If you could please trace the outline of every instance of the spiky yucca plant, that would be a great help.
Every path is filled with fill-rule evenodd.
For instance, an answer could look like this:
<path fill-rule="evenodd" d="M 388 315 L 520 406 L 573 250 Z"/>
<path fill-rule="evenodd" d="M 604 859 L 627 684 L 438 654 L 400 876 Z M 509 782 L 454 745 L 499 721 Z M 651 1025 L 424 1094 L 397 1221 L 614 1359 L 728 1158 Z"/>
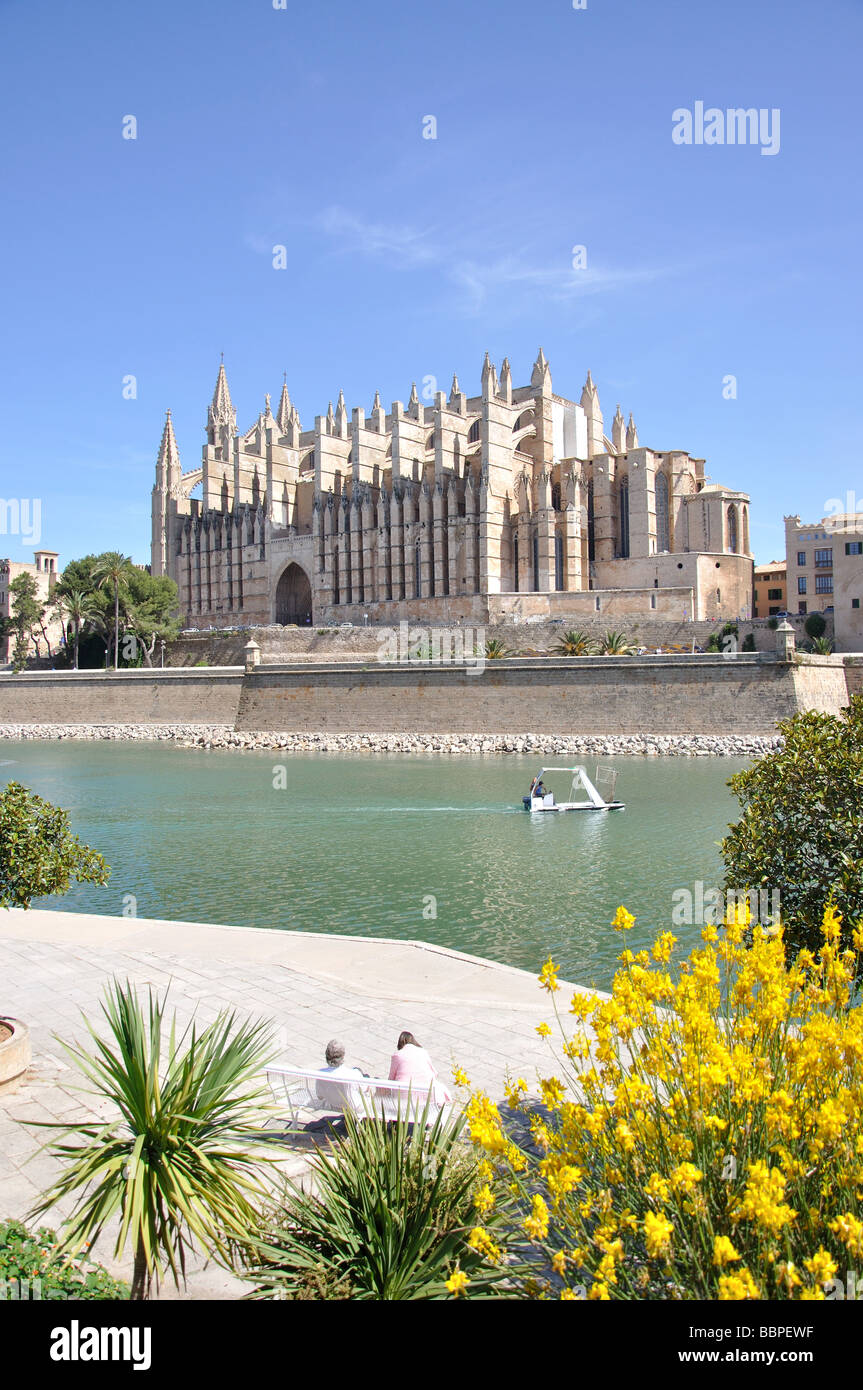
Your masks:
<path fill-rule="evenodd" d="M 115 1113 L 104 1123 L 89 1121 L 39 1126 L 63 1131 L 71 1142 L 48 1141 L 47 1147 L 66 1169 L 31 1212 L 35 1218 L 72 1195 L 77 1201 L 62 1230 L 60 1250 L 72 1255 L 96 1240 L 109 1218 L 121 1218 L 114 1253 L 119 1258 L 130 1241 L 135 1253 L 131 1298 L 149 1298 L 152 1284 L 169 1271 L 176 1285 L 185 1280 L 186 1256 L 199 1245 L 222 1264 L 232 1268 L 234 1243 L 247 1239 L 256 1226 L 257 1212 L 270 1195 L 264 1174 L 274 1159 L 253 1151 L 264 1139 L 259 1120 L 264 1089 L 257 1079 L 271 1052 L 269 1025 L 250 1021 L 239 1024 L 228 1010 L 200 1032 L 193 1019 L 178 1039 L 175 1015 L 165 1027 L 165 1003 L 150 991 L 148 1005 L 142 1004 L 133 985 L 115 980 L 107 988 L 102 1008 L 110 1035 L 103 1039 L 85 1019 L 96 1048 L 93 1054 L 80 1045 L 62 1045 L 102 1098 L 110 1101 Z"/>
<path fill-rule="evenodd" d="M 439 1113 L 427 1129 L 428 1107 L 416 1124 L 344 1115 L 348 1137 L 312 1158 L 310 1191 L 290 1183 L 260 1247 L 260 1263 L 246 1274 L 257 1282 L 255 1299 L 440 1300 L 451 1296 L 446 1281 L 456 1267 L 466 1277 L 471 1296 L 505 1296 L 493 1237 L 499 1219 L 496 1212 L 484 1221 L 490 1240 L 469 1243 L 478 1218 L 474 1200 L 478 1169 L 476 1158 L 459 1144 L 464 1117 Z"/>

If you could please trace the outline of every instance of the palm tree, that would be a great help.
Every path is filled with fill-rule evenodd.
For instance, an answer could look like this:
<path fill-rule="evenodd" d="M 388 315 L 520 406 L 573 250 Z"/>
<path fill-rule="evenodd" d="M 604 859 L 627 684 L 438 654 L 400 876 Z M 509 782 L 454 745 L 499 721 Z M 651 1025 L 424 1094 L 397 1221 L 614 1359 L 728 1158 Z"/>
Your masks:
<path fill-rule="evenodd" d="M 97 1239 L 108 1219 L 120 1215 L 114 1256 L 121 1257 L 129 1240 L 135 1250 L 131 1298 L 148 1299 L 153 1282 L 169 1271 L 176 1285 L 185 1280 L 186 1256 L 197 1243 L 227 1267 L 233 1267 L 233 1248 L 246 1242 L 256 1228 L 258 1211 L 271 1195 L 263 1177 L 276 1158 L 252 1152 L 264 1137 L 257 1121 L 264 1089 L 255 1081 L 271 1052 L 269 1026 L 255 1021 L 236 1026 L 235 1014 L 224 1011 L 200 1033 L 192 1021 L 178 1040 L 175 1017 L 164 1031 L 165 1002 L 149 992 L 149 1010 L 145 1010 L 132 984 L 115 980 L 107 987 L 102 1009 L 110 1031 L 105 1039 L 86 1021 L 96 1052 L 64 1044 L 66 1051 L 117 1113 L 110 1120 L 42 1125 L 78 1139 L 80 1143 L 48 1143 L 54 1156 L 65 1162 L 65 1171 L 32 1211 L 34 1219 L 70 1195 L 78 1197 L 61 1235 L 60 1248 L 71 1255 Z"/>
<path fill-rule="evenodd" d="M 100 558 L 93 570 L 93 577 L 99 587 L 113 585 L 114 599 L 114 670 L 118 670 L 119 618 L 119 592 L 126 572 L 132 563 L 131 558 L 116 552 L 106 552 Z"/>
<path fill-rule="evenodd" d="M 557 652 L 562 655 L 575 657 L 592 655 L 595 649 L 594 645 L 588 634 L 580 630 L 567 630 L 563 634 L 561 639 L 556 648 Z"/>
<path fill-rule="evenodd" d="M 59 614 L 68 618 L 72 622 L 74 631 L 74 668 L 78 669 L 80 636 L 84 628 L 94 615 L 95 607 L 93 594 L 75 589 L 65 593 L 58 594 L 56 598 L 56 606 Z"/>
<path fill-rule="evenodd" d="M 486 640 L 483 653 L 486 659 L 491 660 L 506 659 L 510 654 L 502 640 L 491 638 Z"/>
<path fill-rule="evenodd" d="M 601 654 L 620 655 L 626 655 L 631 654 L 632 647 L 624 634 L 610 629 L 605 634 L 601 641 Z"/>

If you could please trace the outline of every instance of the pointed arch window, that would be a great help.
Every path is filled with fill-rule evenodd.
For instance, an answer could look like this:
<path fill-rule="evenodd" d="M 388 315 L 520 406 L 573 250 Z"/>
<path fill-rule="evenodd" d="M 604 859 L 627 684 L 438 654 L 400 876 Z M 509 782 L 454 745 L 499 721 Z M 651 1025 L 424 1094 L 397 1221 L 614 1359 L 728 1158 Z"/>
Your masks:
<path fill-rule="evenodd" d="M 655 496 L 657 543 L 658 552 L 670 551 L 669 498 L 668 480 L 663 472 L 657 472 L 655 480 Z"/>
<path fill-rule="evenodd" d="M 738 528 L 736 508 L 732 504 L 727 507 L 727 524 L 728 546 L 729 553 L 738 553 Z"/>
<path fill-rule="evenodd" d="M 630 554 L 630 527 L 629 504 L 629 486 L 628 477 L 622 477 L 618 486 L 618 520 L 619 558 L 628 558 Z"/>

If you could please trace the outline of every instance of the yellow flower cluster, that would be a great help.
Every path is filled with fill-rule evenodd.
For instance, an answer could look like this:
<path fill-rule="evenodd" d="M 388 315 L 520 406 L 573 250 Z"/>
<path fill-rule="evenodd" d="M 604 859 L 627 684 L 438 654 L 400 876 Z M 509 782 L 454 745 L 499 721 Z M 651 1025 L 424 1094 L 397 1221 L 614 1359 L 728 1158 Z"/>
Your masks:
<path fill-rule="evenodd" d="M 510 1237 L 515 1248 L 532 1241 L 538 1295 L 560 1297 L 562 1284 L 588 1283 L 590 1298 L 821 1299 L 837 1274 L 863 1256 L 863 1010 L 853 995 L 863 952 L 863 929 L 851 934 L 854 949 L 841 950 L 841 917 L 829 903 L 824 912 L 822 950 L 787 961 L 782 928 L 752 926 L 745 904 L 730 910 L 723 925 L 704 928 L 701 946 L 675 963 L 676 937 L 662 932 L 650 951 L 622 950 L 610 997 L 576 991 L 564 1018 L 557 1009 L 558 968 L 549 958 L 539 980 L 552 1000 L 570 1068 L 565 1076 L 539 1079 L 544 1112 L 529 1108 L 524 1078 L 508 1084 L 507 1103 L 529 1118 L 532 1144 L 528 1152 L 513 1143 L 493 1101 L 475 1092 L 467 1109 L 471 1138 L 485 1152 L 486 1179 L 475 1200 L 481 1217 L 498 1184 L 518 1199 Z M 630 932 L 635 918 L 621 906 L 612 925 L 620 933 Z"/>

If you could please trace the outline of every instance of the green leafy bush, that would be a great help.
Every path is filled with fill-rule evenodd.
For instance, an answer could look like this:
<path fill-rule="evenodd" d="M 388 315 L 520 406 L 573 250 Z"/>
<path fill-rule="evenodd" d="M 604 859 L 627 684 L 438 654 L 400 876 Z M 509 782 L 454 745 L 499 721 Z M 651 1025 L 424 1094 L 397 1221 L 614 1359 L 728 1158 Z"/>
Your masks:
<path fill-rule="evenodd" d="M 857 694 L 840 716 L 806 711 L 778 725 L 785 744 L 730 779 L 730 786 L 744 809 L 740 820 L 731 827 L 721 847 L 726 869 L 725 888 L 738 891 L 779 890 L 786 943 L 793 949 L 818 949 L 825 906 L 831 901 L 843 919 L 842 947 L 850 945 L 850 930 L 863 919 L 863 696 Z"/>
<path fill-rule="evenodd" d="M 101 855 L 82 844 L 70 831 L 68 814 L 16 782 L 9 782 L 0 795 L 0 907 L 29 908 L 32 897 L 65 893 L 73 882 L 106 883 L 109 872 Z"/>
<path fill-rule="evenodd" d="M 7 1299 L 36 1300 L 128 1300 L 129 1286 L 113 1278 L 102 1266 L 86 1260 L 69 1260 L 60 1255 L 55 1231 L 43 1226 L 34 1232 L 18 1221 L 0 1222 L 0 1288 Z"/>
<path fill-rule="evenodd" d="M 827 623 L 822 613 L 818 612 L 814 612 L 808 615 L 804 624 L 804 629 L 807 636 L 814 640 L 823 637 L 826 631 Z"/>

